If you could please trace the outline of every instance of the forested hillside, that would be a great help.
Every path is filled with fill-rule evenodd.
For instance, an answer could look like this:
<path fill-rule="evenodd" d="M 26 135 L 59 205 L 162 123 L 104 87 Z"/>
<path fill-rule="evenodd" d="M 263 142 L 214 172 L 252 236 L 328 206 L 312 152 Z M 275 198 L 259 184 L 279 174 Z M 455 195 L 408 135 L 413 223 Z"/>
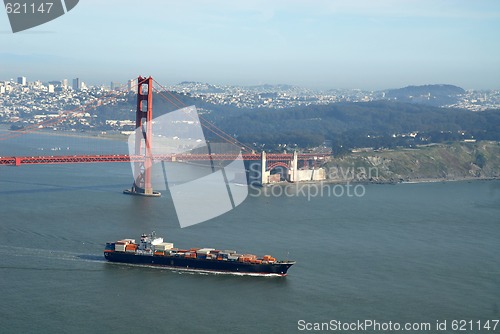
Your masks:
<path fill-rule="evenodd" d="M 433 107 L 429 106 L 385 101 L 363 103 L 342 103 L 327 105 L 320 105 L 281 110 L 254 110 L 236 113 L 214 113 L 210 117 L 217 125 L 229 133 L 237 135 L 239 140 L 244 142 L 271 145 L 285 144 L 309 147 L 321 145 L 325 140 L 331 141 L 333 146 L 337 151 L 357 147 L 384 147 L 407 146 L 434 142 L 453 141 L 471 138 L 479 140 L 500 140 L 500 111 L 470 112 L 472 111 Z"/>

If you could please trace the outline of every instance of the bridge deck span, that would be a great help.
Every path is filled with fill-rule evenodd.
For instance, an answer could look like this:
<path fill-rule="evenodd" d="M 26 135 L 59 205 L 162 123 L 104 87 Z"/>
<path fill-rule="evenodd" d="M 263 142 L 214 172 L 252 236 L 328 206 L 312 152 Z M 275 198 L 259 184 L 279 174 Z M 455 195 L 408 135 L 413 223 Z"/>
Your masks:
<path fill-rule="evenodd" d="M 145 158 L 142 156 L 116 155 L 68 155 L 66 156 L 24 156 L 0 157 L 0 165 L 11 165 L 15 166 L 41 164 L 64 164 L 87 163 L 103 163 L 141 161 Z M 261 154 L 251 153 L 238 155 L 232 154 L 188 154 L 154 155 L 152 160 L 161 161 L 191 161 L 214 160 L 261 160 Z M 281 161 L 293 159 L 293 154 L 280 153 L 268 153 L 266 157 L 268 161 Z M 330 155 L 322 154 L 298 154 L 298 159 L 303 160 L 321 160 Z"/>

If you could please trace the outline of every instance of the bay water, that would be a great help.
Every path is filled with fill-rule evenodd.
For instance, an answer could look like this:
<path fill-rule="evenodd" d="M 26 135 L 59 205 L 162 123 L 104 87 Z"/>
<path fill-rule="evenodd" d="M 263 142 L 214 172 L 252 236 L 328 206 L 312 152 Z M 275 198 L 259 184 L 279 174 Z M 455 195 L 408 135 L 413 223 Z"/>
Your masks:
<path fill-rule="evenodd" d="M 122 195 L 122 191 L 132 185 L 131 165 L 124 163 L 41 165 L 0 168 L 0 333 L 103 333 L 107 332 L 204 333 L 287 333 L 300 331 L 308 324 L 364 321 L 368 319 L 382 323 L 430 323 L 435 333 L 437 323 L 447 321 L 445 332 L 453 332 L 452 321 L 485 321 L 500 318 L 500 181 L 487 181 L 383 185 L 363 185 L 355 195 L 340 194 L 338 186 L 323 185 L 323 194 L 312 196 L 308 185 L 277 186 L 253 191 L 242 204 L 226 214 L 200 224 L 181 229 L 168 190 L 158 199 Z M 152 231 L 180 248 L 210 247 L 296 260 L 287 277 L 280 278 L 206 274 L 107 263 L 103 257 L 104 243 L 124 238 L 136 238 Z M 34 154 L 32 145 L 67 148 L 72 153 L 86 148 L 68 144 L 68 137 L 29 135 L 28 140 L 3 149 L 2 155 Z M 96 139 L 94 144 L 117 154 L 127 152 L 125 143 Z M 386 328 L 376 332 L 391 332 Z"/>

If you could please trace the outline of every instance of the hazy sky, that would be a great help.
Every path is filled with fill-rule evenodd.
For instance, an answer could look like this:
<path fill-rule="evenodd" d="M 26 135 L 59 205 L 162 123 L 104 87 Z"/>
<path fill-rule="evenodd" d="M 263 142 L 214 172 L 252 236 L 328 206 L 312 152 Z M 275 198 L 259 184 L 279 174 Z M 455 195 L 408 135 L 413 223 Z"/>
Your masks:
<path fill-rule="evenodd" d="M 23 75 L 31 79 L 49 80 L 78 77 L 91 84 L 113 81 L 122 82 L 139 75 L 151 75 L 165 85 L 186 81 L 247 85 L 266 83 L 288 83 L 314 88 L 346 88 L 381 89 L 431 83 L 451 83 L 465 88 L 500 89 L 500 0 L 415 0 L 262 0 L 188 0 L 180 1 L 158 0 L 82 0 L 74 9 L 56 20 L 24 32 L 12 34 L 5 11 L 0 12 L 0 81 Z"/>

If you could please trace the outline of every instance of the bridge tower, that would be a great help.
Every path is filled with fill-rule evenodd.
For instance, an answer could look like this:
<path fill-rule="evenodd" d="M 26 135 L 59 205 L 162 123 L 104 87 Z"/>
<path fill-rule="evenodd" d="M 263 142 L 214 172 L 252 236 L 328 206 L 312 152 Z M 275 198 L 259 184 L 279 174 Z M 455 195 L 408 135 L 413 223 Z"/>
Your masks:
<path fill-rule="evenodd" d="M 298 155 L 297 151 L 294 151 L 293 156 L 291 163 L 291 167 L 289 171 L 290 175 L 289 176 L 290 182 L 296 182 L 298 179 Z"/>
<path fill-rule="evenodd" d="M 135 179 L 131 189 L 124 190 L 124 194 L 159 197 L 161 193 L 153 191 L 151 180 L 151 171 L 153 163 L 152 148 L 152 110 L 153 88 L 153 81 L 152 77 L 144 78 L 139 76 L 137 80 L 137 100 L 135 142 L 135 156 L 141 156 L 145 158 L 138 161 L 134 161 L 134 175 Z"/>
<path fill-rule="evenodd" d="M 262 151 L 261 156 L 261 171 L 260 175 L 261 179 L 261 185 L 268 184 L 269 182 L 270 171 L 267 170 L 267 163 L 266 152 L 264 151 Z"/>

